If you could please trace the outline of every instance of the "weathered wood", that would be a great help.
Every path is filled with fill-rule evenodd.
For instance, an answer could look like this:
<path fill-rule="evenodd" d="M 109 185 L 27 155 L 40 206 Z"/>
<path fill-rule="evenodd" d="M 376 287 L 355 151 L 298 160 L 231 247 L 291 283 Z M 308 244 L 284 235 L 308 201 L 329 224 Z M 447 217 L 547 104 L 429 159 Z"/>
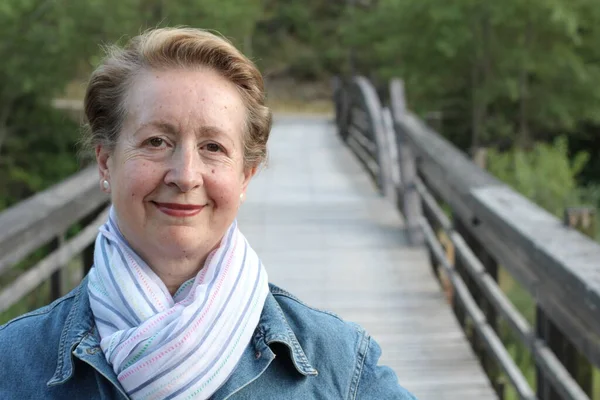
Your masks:
<path fill-rule="evenodd" d="M 401 211 L 406 219 L 409 231 L 409 237 L 412 245 L 417 246 L 422 245 L 424 240 L 419 221 L 423 214 L 419 197 L 415 187 L 415 180 L 417 177 L 417 171 L 416 162 L 411 145 L 402 127 L 398 122 L 404 119 L 406 112 L 406 103 L 403 83 L 399 80 L 393 80 L 390 85 L 390 92 L 391 110 L 396 132 L 396 140 L 398 148 L 398 156 L 400 165 L 402 205 Z"/>
<path fill-rule="evenodd" d="M 4 311 L 17 302 L 25 295 L 33 290 L 43 282 L 57 270 L 65 266 L 65 260 L 69 260 L 79 253 L 94 240 L 97 234 L 98 227 L 105 222 L 108 216 L 108 209 L 97 217 L 95 221 L 83 229 L 79 234 L 67 241 L 35 265 L 22 274 L 6 288 L 0 292 L 0 312 Z"/>
<path fill-rule="evenodd" d="M 368 131 L 363 130 L 352 124 L 349 128 L 349 137 L 354 139 L 361 146 L 363 151 L 367 153 L 370 159 L 372 159 L 377 162 L 377 143 L 373 142 L 371 138 L 367 136 Z M 377 163 L 378 167 L 380 165 Z"/>
<path fill-rule="evenodd" d="M 273 167 L 263 171 L 250 184 L 247 197 L 238 217 L 240 229 L 264 262 L 270 281 L 290 291 L 311 306 L 334 312 L 347 320 L 361 324 L 382 347 L 381 364 L 389 366 L 397 373 L 400 384 L 415 394 L 419 400 L 491 400 L 497 398 L 463 333 L 455 320 L 438 283 L 430 271 L 425 248 L 407 246 L 406 227 L 395 206 L 378 194 L 366 172 L 349 148 L 343 145 L 325 118 L 319 125 L 309 123 L 305 117 L 281 119 L 276 117 L 269 149 Z"/>
<path fill-rule="evenodd" d="M 466 285 L 447 260 L 443 249 L 431 227 L 425 219 L 421 219 L 422 226 L 426 241 L 432 249 L 439 263 L 443 266 L 455 289 L 455 295 L 459 298 L 479 335 L 490 352 L 496 359 L 501 368 L 513 385 L 518 394 L 521 399 L 536 399 L 535 395 L 529 385 L 527 381 L 497 335 L 489 325 L 484 315 L 478 307 Z"/>
<path fill-rule="evenodd" d="M 360 139 L 365 137 L 359 130 L 352 126 L 348 128 L 349 135 L 348 133 L 347 142 L 348 146 L 352 149 L 354 153 L 359 159 L 367 169 L 369 173 L 373 179 L 373 181 L 377 182 L 378 177 L 380 174 L 380 168 L 377 160 L 373 158 L 373 154 L 364 147 Z"/>
<path fill-rule="evenodd" d="M 335 107 L 335 115 L 338 134 L 345 142 L 348 134 L 347 129 L 349 122 L 350 104 L 350 100 L 346 86 L 340 77 L 334 77 L 332 80 L 332 87 L 333 99 Z"/>
<path fill-rule="evenodd" d="M 532 329 L 526 320 L 514 306 L 502 291 L 497 283 L 497 278 L 491 276 L 490 272 L 475 254 L 472 249 L 458 232 L 454 231 L 449 220 L 426 187 L 421 181 L 417 179 L 417 189 L 422 199 L 425 207 L 449 236 L 455 248 L 457 259 L 464 270 L 474 281 L 479 287 L 482 294 L 497 313 L 499 313 L 517 335 L 517 337 L 533 355 L 538 366 L 538 397 L 551 399 L 561 393 L 563 399 L 585 399 L 585 390 L 579 387 L 577 382 L 569 372 L 569 363 L 564 361 L 573 353 L 563 348 L 564 342 L 553 346 L 551 340 L 547 343 L 537 340 Z M 544 320 L 542 337 L 540 336 L 538 324 L 538 337 L 555 340 L 556 332 L 550 333 L 548 326 L 552 322 Z M 461 305 L 464 305 L 463 296 L 455 296 Z M 463 318 L 461 309 L 458 316 L 459 320 Z M 553 353 L 550 349 L 556 350 L 557 354 Z M 470 295 L 473 289 L 468 289 Z"/>
<path fill-rule="evenodd" d="M 391 163 L 389 157 L 389 153 L 386 149 L 385 129 L 383 124 L 382 107 L 376 92 L 374 88 L 366 78 L 359 76 L 353 79 L 354 86 L 360 94 L 360 103 L 368 116 L 369 124 L 369 131 L 373 138 L 373 140 L 376 144 L 377 151 L 375 155 L 379 168 L 379 172 L 376 182 L 378 187 L 383 195 L 387 195 L 392 188 L 390 187 L 391 179 Z"/>
<path fill-rule="evenodd" d="M 50 278 L 50 296 L 52 301 L 59 298 L 63 295 L 64 289 L 64 282 L 62 270 L 66 265 L 68 261 L 67 259 L 59 259 L 58 262 L 57 269 L 52 274 Z M 61 233 L 53 242 L 53 250 L 59 250 L 64 245 L 65 241 L 65 234 Z"/>
<path fill-rule="evenodd" d="M 519 279 L 524 287 L 535 296 L 537 304 L 544 310 L 546 314 L 570 339 L 580 352 L 586 355 L 593 364 L 600 366 L 600 264 L 600 245 L 576 231 L 566 228 L 556 218 L 505 186 L 474 189 L 471 203 L 474 211 L 482 222 L 477 228 L 478 236 L 485 244 L 487 249 L 510 271 Z"/>
<path fill-rule="evenodd" d="M 570 207 L 565 210 L 563 221 L 566 226 L 576 229 L 585 235 L 593 239 L 597 233 L 597 210 L 593 207 Z"/>
<path fill-rule="evenodd" d="M 0 274 L 9 267 L 18 262 L 28 254 L 51 240 L 108 199 L 107 195 L 98 188 L 98 173 L 96 167 L 90 167 L 54 186 L 0 213 Z"/>
<path fill-rule="evenodd" d="M 386 132 L 387 148 L 390 158 L 392 171 L 391 172 L 392 185 L 394 189 L 394 196 L 397 197 L 401 182 L 399 158 L 398 153 L 398 145 L 394 128 L 393 121 L 390 109 L 386 107 L 384 108 L 382 113 L 384 122 L 384 127 Z M 398 199 L 396 198 L 394 202 L 396 204 L 398 203 Z"/>
<path fill-rule="evenodd" d="M 505 267 L 518 282 L 535 296 L 537 302 L 557 325 L 573 340 L 574 345 L 596 365 L 600 365 L 600 255 L 600 245 L 563 227 L 560 221 L 495 179 L 474 164 L 463 154 L 420 122 L 417 118 L 407 113 L 399 120 L 398 127 L 402 130 L 420 159 L 419 171 L 451 207 L 473 236 L 477 237 L 490 255 Z"/>
<path fill-rule="evenodd" d="M 369 118 L 366 111 L 361 108 L 357 103 L 351 109 L 351 114 L 350 122 L 363 132 L 368 133 L 370 141 L 373 144 L 374 154 L 376 154 L 376 142 L 371 134 Z"/>
<path fill-rule="evenodd" d="M 94 263 L 94 251 L 95 243 L 93 240 L 89 245 L 84 248 L 82 252 L 82 269 L 83 267 L 82 276 L 84 277 L 88 274 Z M 94 223 L 97 219 L 105 210 L 109 205 L 107 204 L 102 204 L 102 205 L 82 219 L 81 222 L 82 226 L 87 226 Z"/>
<path fill-rule="evenodd" d="M 555 337 L 561 338 L 553 344 L 552 349 L 585 393 L 591 398 L 593 394 L 593 370 L 590 364 L 572 344 L 570 340 L 551 321 L 547 321 L 549 328 L 554 331 Z M 596 209 L 593 207 L 570 207 L 565 210 L 563 222 L 567 226 L 575 229 L 593 239 L 597 235 Z"/>

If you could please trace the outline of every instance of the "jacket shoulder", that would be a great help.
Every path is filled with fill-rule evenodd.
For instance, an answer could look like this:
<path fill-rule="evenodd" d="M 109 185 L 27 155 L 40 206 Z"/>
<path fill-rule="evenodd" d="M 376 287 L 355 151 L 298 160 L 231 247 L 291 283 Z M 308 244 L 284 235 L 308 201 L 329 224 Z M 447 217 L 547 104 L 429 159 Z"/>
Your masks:
<path fill-rule="evenodd" d="M 283 311 L 283 316 L 296 336 L 306 354 L 309 361 L 313 363 L 319 374 L 325 373 L 329 376 L 335 376 L 338 382 L 344 382 L 344 397 L 350 399 L 379 399 L 416 400 L 414 396 L 399 385 L 398 378 L 391 368 L 379 364 L 381 349 L 377 342 L 358 324 L 346 321 L 334 313 L 313 308 L 285 290 L 271 284 L 270 288 L 273 295 Z"/>
<path fill-rule="evenodd" d="M 52 376 L 57 364 L 59 351 L 58 350 L 61 337 L 66 320 L 72 307 L 73 295 L 70 294 L 46 306 L 15 318 L 0 327 L 0 352 L 4 361 L 0 373 L 0 394 L 5 388 L 2 383 L 19 381 L 26 386 L 30 386 L 32 382 L 41 382 L 46 383 Z M 36 368 L 31 368 L 32 360 L 35 360 Z"/>
<path fill-rule="evenodd" d="M 0 326 L 0 346 L 3 340 L 25 329 L 36 331 L 43 328 L 48 328 L 45 323 L 50 322 L 58 327 L 60 334 L 67 316 L 71 309 L 73 299 L 76 294 L 72 292 L 64 296 L 45 306 L 19 316 L 11 320 Z M 51 334 L 53 329 L 49 330 L 44 330 L 45 335 Z"/>
<path fill-rule="evenodd" d="M 368 345 L 369 336 L 365 330 L 357 324 L 346 321 L 334 313 L 318 309 L 310 306 L 285 290 L 271 284 L 271 292 L 281 309 L 285 321 L 297 339 L 308 360 L 321 376 L 336 376 L 336 380 L 346 382 L 346 386 L 350 385 L 353 378 L 360 368 L 362 354 L 364 354 Z"/>
<path fill-rule="evenodd" d="M 270 283 L 270 291 L 282 309 L 288 323 L 296 322 L 303 325 L 306 324 L 320 327 L 319 332 L 310 332 L 312 335 L 320 333 L 327 334 L 332 330 L 337 335 L 346 334 L 345 339 L 356 340 L 363 336 L 368 334 L 360 325 L 346 320 L 333 312 L 313 307 L 286 290 Z"/>

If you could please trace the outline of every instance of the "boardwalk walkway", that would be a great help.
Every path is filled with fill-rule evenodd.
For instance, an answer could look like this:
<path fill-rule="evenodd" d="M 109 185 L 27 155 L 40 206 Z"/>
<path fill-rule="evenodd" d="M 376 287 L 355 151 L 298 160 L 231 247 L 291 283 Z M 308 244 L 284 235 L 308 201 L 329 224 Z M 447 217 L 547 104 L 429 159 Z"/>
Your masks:
<path fill-rule="evenodd" d="M 401 383 L 421 400 L 478 400 L 497 399 L 429 268 L 426 249 L 407 247 L 401 217 L 392 206 L 377 194 L 373 185 L 355 158 L 336 136 L 334 125 L 324 118 L 310 117 L 282 117 L 276 120 L 270 143 L 270 164 L 251 184 L 239 218 L 241 228 L 266 265 L 271 281 L 295 294 L 312 306 L 332 311 L 365 327 L 383 348 L 382 363 L 391 366 L 397 373 Z"/>

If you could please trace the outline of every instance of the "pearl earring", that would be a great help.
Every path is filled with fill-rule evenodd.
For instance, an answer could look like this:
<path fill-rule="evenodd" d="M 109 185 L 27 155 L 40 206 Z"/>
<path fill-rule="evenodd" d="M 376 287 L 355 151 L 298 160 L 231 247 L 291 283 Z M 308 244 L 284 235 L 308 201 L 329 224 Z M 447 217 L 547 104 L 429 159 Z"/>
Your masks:
<path fill-rule="evenodd" d="M 243 201 L 244 197 L 244 193 L 241 193 L 240 196 L 240 200 Z"/>
<path fill-rule="evenodd" d="M 110 185 L 108 181 L 107 180 L 103 180 L 102 182 L 102 186 L 105 190 L 109 190 L 110 189 Z"/>

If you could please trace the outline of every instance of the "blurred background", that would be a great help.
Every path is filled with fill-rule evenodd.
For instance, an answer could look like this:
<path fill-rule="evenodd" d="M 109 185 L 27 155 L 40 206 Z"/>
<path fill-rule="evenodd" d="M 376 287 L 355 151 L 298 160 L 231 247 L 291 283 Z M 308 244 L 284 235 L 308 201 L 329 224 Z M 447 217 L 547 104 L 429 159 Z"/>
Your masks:
<path fill-rule="evenodd" d="M 145 29 L 158 26 L 192 25 L 221 32 L 258 64 L 266 79 L 269 105 L 278 113 L 333 114 L 330 83 L 333 76 L 365 75 L 384 92 L 391 77 L 404 78 L 409 107 L 467 154 L 478 158 L 479 164 L 548 211 L 561 218 L 566 207 L 600 205 L 600 4 L 597 0 L 242 0 L 0 0 L 0 211 L 68 177 L 82 168 L 75 153 L 81 125 L 80 108 L 87 78 L 100 59 L 102 43 L 123 42 Z M 500 276 L 502 288 L 530 321 L 534 320 L 534 307 L 528 294 L 509 278 Z M 512 345 L 508 331 L 503 341 L 532 384 L 535 378 L 531 356 L 516 342 Z M 44 297 L 34 293 L 0 316 L 0 323 L 44 302 Z M 0 284 L 11 281 L 11 273 L 0 276 Z M 598 224 L 588 235 L 598 239 Z M 43 248 L 23 268 L 42 256 Z"/>
<path fill-rule="evenodd" d="M 600 200 L 600 8 L 598 0 L 453 0 L 243 0 L 1 0 L 0 13 L 0 208 L 6 207 L 75 172 L 79 167 L 73 155 L 79 135 L 79 118 L 65 118 L 64 108 L 76 108 L 82 97 L 88 75 L 100 59 L 102 43 L 121 42 L 147 28 L 158 26 L 188 25 L 216 30 L 230 39 L 258 64 L 267 81 L 269 103 L 276 111 L 331 112 L 330 79 L 333 75 L 363 74 L 384 89 L 390 77 L 405 79 L 410 108 L 425 118 L 462 150 L 473 154 L 484 148 L 487 168 L 551 212 L 561 214 L 565 206 L 582 202 L 597 205 Z"/>

